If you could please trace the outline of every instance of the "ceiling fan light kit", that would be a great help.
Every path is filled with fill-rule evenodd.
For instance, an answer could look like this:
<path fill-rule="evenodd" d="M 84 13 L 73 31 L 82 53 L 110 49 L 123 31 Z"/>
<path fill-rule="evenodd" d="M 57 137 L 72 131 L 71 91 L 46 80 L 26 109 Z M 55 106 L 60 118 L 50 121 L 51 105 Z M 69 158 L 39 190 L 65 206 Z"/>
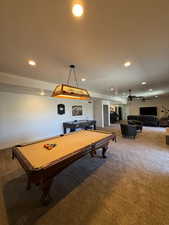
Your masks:
<path fill-rule="evenodd" d="M 140 101 L 144 102 L 148 100 L 152 100 L 152 98 L 151 97 L 137 96 L 131 94 L 131 89 L 129 89 L 129 94 L 127 100 L 128 98 L 128 102 L 132 102 L 134 100 L 142 100 Z"/>

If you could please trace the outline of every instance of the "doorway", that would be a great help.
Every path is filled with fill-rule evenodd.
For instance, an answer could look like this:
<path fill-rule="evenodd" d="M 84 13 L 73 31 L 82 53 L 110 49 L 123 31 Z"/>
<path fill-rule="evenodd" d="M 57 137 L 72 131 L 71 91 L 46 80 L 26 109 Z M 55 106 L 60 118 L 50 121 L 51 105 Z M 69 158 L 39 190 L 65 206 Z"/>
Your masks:
<path fill-rule="evenodd" d="M 111 123 L 115 123 L 116 122 L 124 119 L 125 117 L 126 119 L 124 112 L 125 114 L 125 110 L 124 105 L 117 105 L 113 104 L 110 106 L 111 110 L 110 116 L 111 120 L 110 118 Z"/>
<path fill-rule="evenodd" d="M 104 124 L 103 122 L 104 126 L 104 127 L 109 126 L 109 105 L 103 105 L 103 118 Z"/>
<path fill-rule="evenodd" d="M 119 116 L 119 120 L 122 120 L 122 107 L 119 106 L 118 111 Z"/>

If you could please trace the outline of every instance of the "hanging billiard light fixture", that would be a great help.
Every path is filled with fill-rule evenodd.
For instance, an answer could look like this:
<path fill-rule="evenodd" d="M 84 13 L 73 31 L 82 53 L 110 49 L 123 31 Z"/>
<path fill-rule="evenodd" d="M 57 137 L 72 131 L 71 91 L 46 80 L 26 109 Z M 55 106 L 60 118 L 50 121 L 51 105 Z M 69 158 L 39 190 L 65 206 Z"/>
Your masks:
<path fill-rule="evenodd" d="M 71 99 L 84 100 L 89 100 L 90 98 L 90 96 L 87 90 L 85 89 L 79 88 L 78 85 L 76 73 L 75 69 L 75 65 L 70 65 L 69 68 L 69 73 L 68 77 L 67 84 L 61 84 L 57 86 L 56 87 L 53 92 L 52 95 L 52 97 L 61 98 Z M 73 86 L 69 85 L 70 79 L 72 74 L 73 74 L 75 82 L 76 82 L 76 86 Z"/>

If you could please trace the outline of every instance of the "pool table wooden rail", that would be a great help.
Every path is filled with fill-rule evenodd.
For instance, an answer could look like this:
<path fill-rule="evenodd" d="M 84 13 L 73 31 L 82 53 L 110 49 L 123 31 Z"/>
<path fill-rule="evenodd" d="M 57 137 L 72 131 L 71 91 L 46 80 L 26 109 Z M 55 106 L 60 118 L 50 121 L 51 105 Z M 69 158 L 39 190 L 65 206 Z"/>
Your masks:
<path fill-rule="evenodd" d="M 27 190 L 31 189 L 31 184 L 39 185 L 39 186 L 42 191 L 41 200 L 43 204 L 45 204 L 49 203 L 50 199 L 51 199 L 49 194 L 50 188 L 52 184 L 53 178 L 63 170 L 77 160 L 89 153 L 93 158 L 96 154 L 96 150 L 102 148 L 102 154 L 103 158 L 106 158 L 105 154 L 108 148 L 108 143 L 109 145 L 110 140 L 116 141 L 116 135 L 109 132 L 97 131 L 109 134 L 111 135 L 99 141 L 94 142 L 78 150 L 63 157 L 58 160 L 55 160 L 52 162 L 43 167 L 38 168 L 34 168 L 29 162 L 19 149 L 19 147 L 23 147 L 29 145 L 31 144 L 19 145 L 15 146 L 14 146 L 12 150 L 12 159 L 17 158 L 17 159 L 22 167 L 25 171 L 27 175 L 28 178 L 27 183 Z M 38 141 L 31 143 L 32 144 L 42 142 L 43 140 L 39 141 Z M 44 141 L 52 139 L 50 138 L 46 139 Z"/>

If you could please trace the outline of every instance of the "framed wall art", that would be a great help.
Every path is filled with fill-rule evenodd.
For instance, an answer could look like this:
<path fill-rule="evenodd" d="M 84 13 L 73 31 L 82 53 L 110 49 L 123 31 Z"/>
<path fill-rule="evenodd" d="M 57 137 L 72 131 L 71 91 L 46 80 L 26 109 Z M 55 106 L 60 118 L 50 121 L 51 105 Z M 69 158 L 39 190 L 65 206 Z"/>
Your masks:
<path fill-rule="evenodd" d="M 73 106 L 72 107 L 72 116 L 82 116 L 83 115 L 82 106 L 83 105 L 75 105 Z"/>

